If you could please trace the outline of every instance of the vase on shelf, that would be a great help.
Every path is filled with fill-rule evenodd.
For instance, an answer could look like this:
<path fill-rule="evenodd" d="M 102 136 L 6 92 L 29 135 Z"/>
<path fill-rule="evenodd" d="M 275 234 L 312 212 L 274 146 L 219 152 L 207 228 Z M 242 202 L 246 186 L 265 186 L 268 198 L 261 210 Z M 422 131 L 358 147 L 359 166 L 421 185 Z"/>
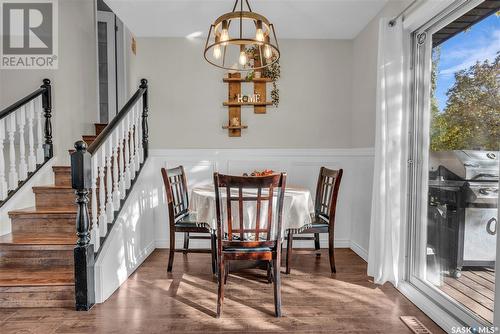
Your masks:
<path fill-rule="evenodd" d="M 235 117 L 233 117 L 230 122 L 230 126 L 233 127 L 239 127 L 240 125 L 240 123 L 239 118 Z"/>

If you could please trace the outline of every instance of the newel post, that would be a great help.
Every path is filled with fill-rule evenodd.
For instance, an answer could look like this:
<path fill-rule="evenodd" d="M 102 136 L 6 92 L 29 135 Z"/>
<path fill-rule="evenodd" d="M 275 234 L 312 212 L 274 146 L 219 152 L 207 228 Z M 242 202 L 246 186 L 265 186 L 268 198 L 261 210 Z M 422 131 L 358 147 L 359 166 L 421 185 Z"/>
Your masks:
<path fill-rule="evenodd" d="M 44 79 L 41 88 L 45 88 L 45 92 L 42 95 L 42 106 L 44 111 L 45 123 L 44 130 L 45 134 L 44 153 L 45 161 L 53 157 L 53 151 L 52 130 L 52 126 L 51 121 L 52 113 L 51 115 L 52 110 L 51 87 L 51 83 L 49 79 Z"/>
<path fill-rule="evenodd" d="M 149 110 L 148 103 L 148 83 L 147 79 L 142 79 L 141 82 L 140 88 L 146 89 L 145 90 L 145 91 L 142 98 L 143 104 L 142 109 L 143 107 L 142 118 L 142 128 L 143 138 L 142 138 L 144 154 L 144 161 L 148 156 L 148 114 Z"/>
<path fill-rule="evenodd" d="M 75 285 L 76 310 L 88 310 L 95 304 L 94 277 L 94 251 L 93 246 L 90 242 L 90 223 L 88 207 L 88 194 L 91 187 L 91 155 L 87 151 L 86 143 L 82 140 L 75 143 L 76 151 L 71 154 L 71 170 L 72 188 L 75 189 L 77 207 L 76 228 L 76 233 L 78 238 L 76 246 L 74 249 Z"/>

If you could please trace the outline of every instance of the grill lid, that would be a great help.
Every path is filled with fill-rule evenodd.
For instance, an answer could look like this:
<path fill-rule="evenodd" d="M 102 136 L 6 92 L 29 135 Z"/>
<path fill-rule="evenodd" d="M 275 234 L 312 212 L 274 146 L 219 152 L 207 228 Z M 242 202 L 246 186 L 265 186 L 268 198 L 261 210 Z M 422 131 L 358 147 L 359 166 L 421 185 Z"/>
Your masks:
<path fill-rule="evenodd" d="M 499 158 L 500 152 L 496 151 L 462 150 L 455 150 L 451 151 L 430 152 L 430 172 L 436 172 L 440 166 L 445 168 L 463 180 L 476 181 L 497 181 L 499 177 Z"/>

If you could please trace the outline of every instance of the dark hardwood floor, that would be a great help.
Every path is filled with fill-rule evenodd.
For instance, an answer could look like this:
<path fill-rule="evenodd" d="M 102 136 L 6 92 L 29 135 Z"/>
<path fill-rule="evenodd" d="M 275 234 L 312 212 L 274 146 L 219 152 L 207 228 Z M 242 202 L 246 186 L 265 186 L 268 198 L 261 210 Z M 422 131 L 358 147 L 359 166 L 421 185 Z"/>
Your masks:
<path fill-rule="evenodd" d="M 318 259 L 312 254 L 297 249 L 294 253 L 291 276 L 282 275 L 283 297 L 282 318 L 275 318 L 272 285 L 267 283 L 265 271 L 252 269 L 230 274 L 227 284 L 223 315 L 219 320 L 215 318 L 217 290 L 211 272 L 210 254 L 176 254 L 172 274 L 166 272 L 168 250 L 156 250 L 129 279 L 126 283 L 103 304 L 97 305 L 88 313 L 59 308 L 0 309 L 0 330 L 1 334 L 16 333 L 190 333 L 269 333 L 273 332 L 292 333 L 412 333 L 399 318 L 402 314 L 415 316 L 434 333 L 445 333 L 407 299 L 389 284 L 380 287 L 373 284 L 370 278 L 366 276 L 366 263 L 349 249 L 337 249 L 336 254 L 337 274 L 331 274 L 326 249 Z"/>

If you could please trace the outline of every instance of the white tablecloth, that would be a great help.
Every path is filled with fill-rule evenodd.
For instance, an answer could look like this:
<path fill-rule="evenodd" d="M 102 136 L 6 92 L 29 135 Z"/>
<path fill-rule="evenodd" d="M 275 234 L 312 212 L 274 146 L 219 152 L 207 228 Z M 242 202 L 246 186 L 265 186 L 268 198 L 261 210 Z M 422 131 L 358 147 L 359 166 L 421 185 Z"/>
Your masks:
<path fill-rule="evenodd" d="M 283 208 L 282 237 L 287 229 L 298 229 L 311 224 L 311 216 L 314 212 L 314 206 L 309 189 L 294 187 L 287 187 L 285 193 Z M 190 211 L 197 214 L 197 220 L 208 223 L 212 229 L 217 229 L 216 218 L 215 194 L 213 185 L 207 185 L 194 188 L 191 194 Z M 244 201 L 243 220 L 245 228 L 255 228 L 256 220 L 256 201 Z M 233 228 L 238 228 L 239 224 L 239 217 L 238 202 L 233 200 L 231 209 L 233 220 Z M 261 228 L 267 227 L 267 209 L 268 205 L 265 201 L 261 201 Z M 227 232 L 226 189 L 221 189 L 220 194 L 222 198 L 223 210 L 223 215 L 225 226 Z M 273 216 L 278 217 L 275 213 L 275 206 L 277 199 L 277 192 L 275 189 L 274 193 L 273 212 Z M 249 195 L 256 196 L 256 190 L 244 190 L 244 195 Z M 237 191 L 232 194 L 232 196 L 237 196 Z M 268 195 L 263 192 L 262 196 Z M 273 238 L 276 231 L 273 231 Z"/>

